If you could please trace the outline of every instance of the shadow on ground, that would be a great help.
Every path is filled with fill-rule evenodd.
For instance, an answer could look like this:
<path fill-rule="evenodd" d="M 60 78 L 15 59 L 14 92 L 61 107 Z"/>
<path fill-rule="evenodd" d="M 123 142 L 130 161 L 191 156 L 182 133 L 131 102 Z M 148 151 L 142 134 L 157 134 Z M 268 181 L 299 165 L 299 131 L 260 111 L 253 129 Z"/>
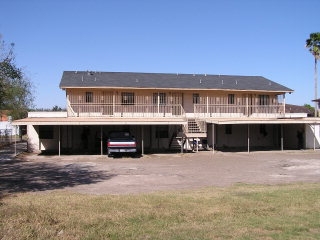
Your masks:
<path fill-rule="evenodd" d="M 71 187 L 84 184 L 91 184 L 110 179 L 115 176 L 105 171 L 92 170 L 92 166 L 85 166 L 77 164 L 61 165 L 50 163 L 41 162 L 37 163 L 32 163 L 17 159 L 16 160 L 6 161 L 0 161 L 0 198 L 9 193 L 30 192 L 43 191 L 47 190 L 62 189 L 66 187 Z"/>

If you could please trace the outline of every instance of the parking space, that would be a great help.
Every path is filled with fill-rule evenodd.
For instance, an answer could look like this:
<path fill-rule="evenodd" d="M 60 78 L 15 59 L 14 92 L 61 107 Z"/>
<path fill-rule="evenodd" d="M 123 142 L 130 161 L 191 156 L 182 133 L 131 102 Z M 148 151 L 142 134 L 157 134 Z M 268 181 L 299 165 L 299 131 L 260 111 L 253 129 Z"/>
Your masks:
<path fill-rule="evenodd" d="M 62 189 L 89 194 L 125 194 L 160 191 L 189 189 L 193 189 L 210 186 L 224 187 L 238 183 L 251 184 L 273 184 L 303 182 L 320 182 L 320 151 L 304 150 L 306 151 L 277 151 L 242 153 L 237 152 L 233 153 L 218 152 L 214 153 L 207 151 L 182 154 L 161 154 L 145 155 L 140 158 L 110 158 L 106 156 L 95 155 L 49 156 L 30 154 L 23 154 L 11 161 L 1 161 L 1 192 L 13 192 L 40 191 Z"/>

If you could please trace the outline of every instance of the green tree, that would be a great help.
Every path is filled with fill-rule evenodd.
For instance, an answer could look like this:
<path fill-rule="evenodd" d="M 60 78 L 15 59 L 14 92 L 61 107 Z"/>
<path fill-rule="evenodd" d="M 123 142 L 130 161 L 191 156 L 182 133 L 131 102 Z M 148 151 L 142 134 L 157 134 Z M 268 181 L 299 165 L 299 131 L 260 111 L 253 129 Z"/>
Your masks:
<path fill-rule="evenodd" d="M 29 108 L 33 106 L 33 85 L 27 78 L 23 72 L 22 69 L 17 67 L 15 62 L 14 47 L 13 43 L 8 47 L 2 39 L 0 34 L 0 114 L 5 110 L 10 112 L 8 113 L 15 119 L 19 119 L 25 117 Z"/>
<path fill-rule="evenodd" d="M 310 112 L 314 113 L 315 111 L 314 107 L 313 107 L 309 104 L 304 104 L 303 106 L 309 110 Z"/>
<path fill-rule="evenodd" d="M 314 57 L 314 83 L 315 99 L 317 99 L 317 84 L 318 80 L 317 69 L 317 61 L 320 57 L 320 32 L 315 32 L 317 33 L 311 33 L 310 36 L 311 37 L 306 40 L 306 46 Z M 315 115 L 317 118 L 317 103 L 315 103 Z"/>
<path fill-rule="evenodd" d="M 63 111 L 65 110 L 60 107 L 56 105 L 52 108 L 51 112 L 52 111 Z"/>

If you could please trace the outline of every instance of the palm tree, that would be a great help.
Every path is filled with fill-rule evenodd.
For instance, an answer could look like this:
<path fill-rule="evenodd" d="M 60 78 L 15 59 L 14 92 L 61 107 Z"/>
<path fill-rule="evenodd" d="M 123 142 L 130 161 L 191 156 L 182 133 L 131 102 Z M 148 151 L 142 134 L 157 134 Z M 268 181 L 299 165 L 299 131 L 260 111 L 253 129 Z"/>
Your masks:
<path fill-rule="evenodd" d="M 306 46 L 314 57 L 315 61 L 314 72 L 314 78 L 315 84 L 314 82 L 315 90 L 315 99 L 317 99 L 317 60 L 320 59 L 320 32 L 315 32 L 317 33 L 312 33 L 310 34 L 310 38 L 306 40 Z M 317 117 L 317 114 L 318 104 L 319 103 L 315 102 L 315 117 Z"/>

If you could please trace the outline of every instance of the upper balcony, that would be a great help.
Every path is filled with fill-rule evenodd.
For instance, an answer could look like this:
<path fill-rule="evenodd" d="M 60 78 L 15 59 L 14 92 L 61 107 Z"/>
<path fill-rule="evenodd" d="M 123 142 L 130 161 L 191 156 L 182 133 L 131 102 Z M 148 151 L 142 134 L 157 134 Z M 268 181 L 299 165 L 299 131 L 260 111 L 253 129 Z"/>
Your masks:
<path fill-rule="evenodd" d="M 285 107 L 283 104 L 271 105 L 239 105 L 217 104 L 194 104 L 194 113 L 197 118 L 235 118 L 244 117 L 267 118 L 279 118 L 285 116 Z"/>
<path fill-rule="evenodd" d="M 184 110 L 180 104 L 162 105 L 140 104 L 131 105 L 113 104 L 95 104 L 91 103 L 81 104 L 76 103 L 72 104 L 68 104 L 67 113 L 68 111 L 68 117 L 104 117 L 127 118 L 185 118 L 186 115 Z"/>
<path fill-rule="evenodd" d="M 186 117 L 199 119 L 212 118 L 235 118 L 244 117 L 267 118 L 275 118 L 284 117 L 285 112 L 285 108 L 283 104 L 273 105 L 236 105 L 214 104 L 194 104 L 194 112 L 190 112 L 186 113 L 185 109 L 179 104 L 160 105 L 144 104 L 127 105 L 117 104 L 99 104 L 89 103 L 83 104 L 77 103 L 69 104 L 67 109 L 68 117 L 100 117 L 113 118 L 111 117 L 120 118 L 186 118 Z"/>
<path fill-rule="evenodd" d="M 209 91 L 198 93 L 191 91 L 171 91 L 155 92 L 152 90 L 137 91 L 119 90 L 110 91 L 98 90 L 90 90 L 69 90 L 67 93 L 67 105 L 68 117 L 93 117 L 116 118 L 149 118 L 153 119 L 174 118 L 186 119 L 229 118 L 249 117 L 258 118 L 277 118 L 285 116 L 285 107 L 284 100 L 276 94 L 271 94 L 233 93 L 229 93 Z"/>

